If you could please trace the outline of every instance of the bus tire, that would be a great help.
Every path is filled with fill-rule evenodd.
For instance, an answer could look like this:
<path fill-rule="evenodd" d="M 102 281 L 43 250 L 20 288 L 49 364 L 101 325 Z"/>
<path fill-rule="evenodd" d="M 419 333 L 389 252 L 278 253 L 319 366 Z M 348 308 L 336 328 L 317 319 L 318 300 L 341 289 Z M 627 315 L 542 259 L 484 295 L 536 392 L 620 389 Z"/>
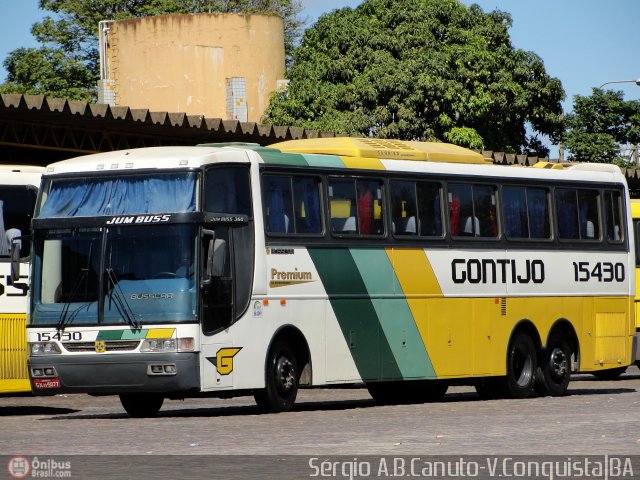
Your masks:
<path fill-rule="evenodd" d="M 507 358 L 507 373 L 502 383 L 504 395 L 508 398 L 526 398 L 532 395 L 535 379 L 535 374 L 537 367 L 536 349 L 530 336 L 524 332 L 518 332 L 510 343 Z"/>
<path fill-rule="evenodd" d="M 295 402 L 298 390 L 299 374 L 297 360 L 291 349 L 286 342 L 280 340 L 276 340 L 270 349 L 267 359 L 265 377 L 265 388 L 254 392 L 254 397 L 257 404 L 262 410 L 269 412 L 285 412 L 291 410 Z"/>
<path fill-rule="evenodd" d="M 119 395 L 122 406 L 130 416 L 138 418 L 151 417 L 156 415 L 159 411 L 164 401 L 164 397 L 160 394 L 144 393 L 134 393 L 132 394 L 121 394 Z"/>
<path fill-rule="evenodd" d="M 535 386 L 536 393 L 543 396 L 561 396 L 566 395 L 571 375 L 571 360 L 572 352 L 569 343 L 563 334 L 556 332 L 550 336 L 546 347 L 543 352 L 543 357 L 540 362 L 537 371 Z"/>
<path fill-rule="evenodd" d="M 597 371 L 591 372 L 595 377 L 601 380 L 614 380 L 621 376 L 626 371 L 628 367 L 618 367 L 615 368 Z"/>

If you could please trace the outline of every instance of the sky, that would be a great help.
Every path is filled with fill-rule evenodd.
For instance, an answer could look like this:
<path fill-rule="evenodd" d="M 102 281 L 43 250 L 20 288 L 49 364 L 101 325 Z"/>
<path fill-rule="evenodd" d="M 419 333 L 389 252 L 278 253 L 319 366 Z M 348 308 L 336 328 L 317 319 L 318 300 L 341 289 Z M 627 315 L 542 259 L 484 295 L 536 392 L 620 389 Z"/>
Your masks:
<path fill-rule="evenodd" d="M 466 6 L 476 2 L 486 13 L 497 9 L 511 14 L 513 22 L 510 32 L 512 43 L 516 48 L 534 52 L 543 59 L 548 74 L 562 81 L 566 96 L 563 106 L 566 113 L 571 111 L 574 95 L 591 95 L 591 89 L 612 81 L 633 80 L 640 78 L 640 29 L 637 25 L 640 14 L 640 0 L 461 0 Z M 20 47 L 33 47 L 38 46 L 30 33 L 31 25 L 42 18 L 46 13 L 38 9 L 38 0 L 0 0 L 0 60 L 4 60 L 9 52 Z M 356 8 L 363 0 L 302 0 L 303 6 L 302 16 L 307 18 L 310 26 L 323 14 L 345 7 Z M 626 100 L 640 100 L 640 86 L 632 83 L 608 84 L 604 87 L 624 91 Z M 0 70 L 0 81 L 6 80 L 6 72 L 2 66 Z"/>

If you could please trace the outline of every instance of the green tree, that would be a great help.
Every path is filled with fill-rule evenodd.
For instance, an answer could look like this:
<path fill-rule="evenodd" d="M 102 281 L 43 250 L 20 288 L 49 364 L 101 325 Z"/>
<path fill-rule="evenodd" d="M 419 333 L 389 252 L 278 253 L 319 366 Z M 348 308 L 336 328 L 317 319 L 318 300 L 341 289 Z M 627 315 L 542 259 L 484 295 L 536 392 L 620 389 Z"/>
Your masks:
<path fill-rule="evenodd" d="M 555 139 L 561 134 L 561 102 L 565 96 L 560 81 L 548 75 L 540 58 L 533 53 L 513 48 L 509 35 L 511 19 L 507 13 L 496 11 L 484 13 L 478 5 L 467 7 L 457 0 L 369 0 L 354 9 L 344 8 L 323 16 L 305 32 L 301 44 L 293 53 L 293 64 L 288 70 L 289 86 L 287 91 L 273 95 L 265 117 L 266 122 L 339 132 L 343 134 L 425 140 L 444 139 L 467 146 L 515 152 L 535 150 L 541 156 L 549 151 L 535 139 L 535 134 L 546 134 Z"/>
<path fill-rule="evenodd" d="M 574 96 L 573 112 L 566 117 L 566 130 L 562 138 L 563 143 L 570 151 L 570 159 L 582 161 L 627 164 L 629 159 L 623 152 L 627 146 L 640 144 L 640 102 L 636 100 L 632 101 L 625 101 L 623 91 L 604 90 L 595 87 L 590 96 Z"/>
<path fill-rule="evenodd" d="M 98 23 L 103 20 L 116 20 L 155 15 L 189 13 L 258 13 L 279 15 L 284 18 L 286 47 L 291 50 L 302 29 L 304 21 L 298 18 L 301 8 L 301 0 L 39 0 L 40 9 L 54 13 L 54 17 L 48 16 L 32 26 L 32 33 L 38 42 L 42 44 L 39 48 L 20 48 L 11 52 L 3 62 L 8 74 L 7 82 L 0 86 L 0 93 L 44 94 L 74 99 L 88 100 L 95 99 L 97 81 L 99 77 Z"/>

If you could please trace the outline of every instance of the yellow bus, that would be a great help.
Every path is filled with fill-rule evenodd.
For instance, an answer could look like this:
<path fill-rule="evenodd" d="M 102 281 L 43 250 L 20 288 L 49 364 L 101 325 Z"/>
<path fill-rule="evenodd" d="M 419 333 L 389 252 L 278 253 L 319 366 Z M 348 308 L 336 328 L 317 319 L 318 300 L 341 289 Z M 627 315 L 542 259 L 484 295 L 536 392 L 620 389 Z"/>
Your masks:
<path fill-rule="evenodd" d="M 41 173 L 44 169 L 40 167 L 13 165 L 2 165 L 0 169 L 0 393 L 31 392 L 27 368 L 26 314 L 29 283 L 27 266 L 30 254 L 29 242 L 25 239 L 23 243 L 22 256 L 20 260 L 25 266 L 23 275 L 13 282 L 10 275 L 10 261 L 11 241 L 20 237 L 30 235 L 31 221 L 33 215 Z"/>
<path fill-rule="evenodd" d="M 33 225 L 32 292 L 28 330 L 30 379 L 35 394 L 75 393 L 117 394 L 129 414 L 142 417 L 158 412 L 166 397 L 254 395 L 257 404 L 272 412 L 292 409 L 299 388 L 363 383 L 378 402 L 420 402 L 442 398 L 451 382 L 474 384 L 481 396 L 523 398 L 535 393 L 565 395 L 572 372 L 596 372 L 629 365 L 633 358 L 635 267 L 629 196 L 625 179 L 616 166 L 582 164 L 563 169 L 494 166 L 473 151 L 447 144 L 373 139 L 331 138 L 282 142 L 266 148 L 244 143 L 138 149 L 93 155 L 55 163 L 46 168 Z"/>

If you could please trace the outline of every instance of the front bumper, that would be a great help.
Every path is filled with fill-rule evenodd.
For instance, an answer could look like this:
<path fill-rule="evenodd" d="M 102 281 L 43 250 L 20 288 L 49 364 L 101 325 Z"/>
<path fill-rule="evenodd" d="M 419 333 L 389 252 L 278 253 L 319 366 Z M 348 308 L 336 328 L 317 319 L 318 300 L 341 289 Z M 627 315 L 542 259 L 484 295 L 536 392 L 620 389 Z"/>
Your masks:
<path fill-rule="evenodd" d="M 188 353 L 122 354 L 96 354 L 65 356 L 59 355 L 35 356 L 29 357 L 29 373 L 32 391 L 37 395 L 52 395 L 60 393 L 112 394 L 153 392 L 160 393 L 200 392 L 200 370 L 198 353 Z M 42 372 L 51 368 L 55 369 L 55 374 L 44 377 L 34 376 L 34 370 Z M 175 366 L 175 373 L 172 372 L 171 365 Z"/>

